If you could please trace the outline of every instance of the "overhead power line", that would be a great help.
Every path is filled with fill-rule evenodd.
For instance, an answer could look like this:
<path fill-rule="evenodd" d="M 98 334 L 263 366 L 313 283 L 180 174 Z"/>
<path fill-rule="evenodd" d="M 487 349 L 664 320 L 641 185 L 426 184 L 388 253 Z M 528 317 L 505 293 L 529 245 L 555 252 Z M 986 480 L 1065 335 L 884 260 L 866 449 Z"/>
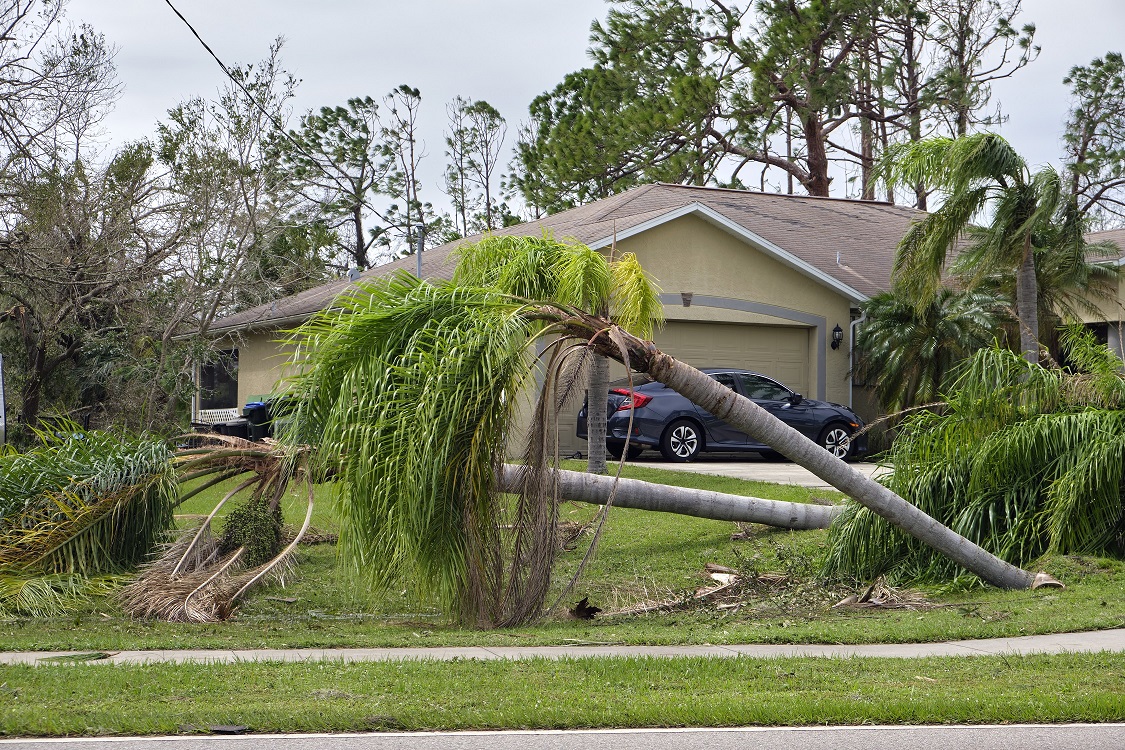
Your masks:
<path fill-rule="evenodd" d="M 321 172 L 342 190 L 347 190 L 347 186 L 341 183 L 338 176 L 333 174 L 320 163 L 319 159 L 308 152 L 286 129 L 284 124 L 272 113 L 250 92 L 239 78 L 233 75 L 227 66 L 201 36 L 195 28 L 173 4 L 170 0 L 164 0 L 167 5 L 186 26 L 219 66 L 228 79 L 236 85 L 246 96 L 249 100 L 271 123 L 280 134 L 299 152 L 311 161 L 317 170 Z"/>

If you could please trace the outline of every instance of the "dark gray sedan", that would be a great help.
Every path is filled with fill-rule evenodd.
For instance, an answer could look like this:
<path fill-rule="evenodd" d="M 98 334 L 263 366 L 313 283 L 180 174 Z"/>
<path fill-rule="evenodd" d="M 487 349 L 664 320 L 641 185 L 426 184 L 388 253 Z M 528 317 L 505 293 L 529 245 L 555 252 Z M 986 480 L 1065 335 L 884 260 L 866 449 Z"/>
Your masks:
<path fill-rule="evenodd" d="M 757 452 L 768 458 L 782 458 L 779 454 L 701 408 L 663 384 L 639 375 L 634 377 L 632 392 L 627 381 L 613 383 L 608 395 L 607 451 L 618 459 L 625 450 L 628 435 L 628 458 L 634 458 L 646 449 L 659 449 L 666 459 L 676 462 L 692 461 L 702 452 Z M 759 373 L 734 368 L 703 368 L 710 377 L 749 399 L 840 458 L 857 458 L 867 453 L 867 436 L 852 437 L 863 425 L 861 418 L 846 406 L 810 399 Z M 577 436 L 587 439 L 587 402 L 578 415 Z"/>

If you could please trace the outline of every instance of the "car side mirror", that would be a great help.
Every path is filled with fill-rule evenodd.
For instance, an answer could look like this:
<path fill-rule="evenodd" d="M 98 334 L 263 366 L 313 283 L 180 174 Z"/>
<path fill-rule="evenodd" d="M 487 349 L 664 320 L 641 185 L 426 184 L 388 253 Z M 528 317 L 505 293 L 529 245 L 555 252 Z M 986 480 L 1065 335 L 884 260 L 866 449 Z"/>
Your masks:
<path fill-rule="evenodd" d="M 792 393 L 786 400 L 793 406 L 799 405 L 804 399 L 802 395 L 798 393 Z"/>

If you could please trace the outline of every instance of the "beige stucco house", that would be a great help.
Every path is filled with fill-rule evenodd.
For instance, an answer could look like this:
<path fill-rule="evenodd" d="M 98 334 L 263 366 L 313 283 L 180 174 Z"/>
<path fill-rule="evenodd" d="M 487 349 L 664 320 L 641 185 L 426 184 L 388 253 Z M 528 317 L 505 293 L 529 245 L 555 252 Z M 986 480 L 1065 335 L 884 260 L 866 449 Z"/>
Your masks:
<path fill-rule="evenodd" d="M 658 347 L 696 366 L 740 366 L 767 374 L 807 396 L 848 404 L 870 413 L 849 378 L 851 345 L 861 302 L 887 288 L 896 246 L 919 211 L 886 203 L 784 195 L 662 184 L 653 184 L 495 233 L 538 236 L 546 230 L 559 238 L 573 238 L 599 250 L 634 253 L 661 288 L 667 324 L 653 336 Z M 353 281 L 344 279 L 224 318 L 210 333 L 224 338 L 237 353 L 237 387 L 230 387 L 234 408 L 276 388 L 286 361 L 277 341 L 278 331 L 293 327 L 332 302 Z M 422 276 L 437 280 L 452 276 L 454 243 L 429 250 L 422 255 Z M 585 451 L 585 443 L 574 437 L 572 413 L 561 419 L 560 436 L 563 452 Z M 416 258 L 406 258 L 365 272 L 361 278 L 380 276 L 398 269 L 415 271 Z M 833 347 L 833 330 L 842 339 Z"/>
<path fill-rule="evenodd" d="M 1092 329 L 1097 337 L 1120 357 L 1125 358 L 1125 276 L 1119 276 L 1115 296 L 1108 300 L 1099 300 L 1095 301 L 1096 311 L 1082 311 L 1082 322 Z M 1086 236 L 1088 242 L 1106 242 L 1115 244 L 1117 248 L 1125 248 L 1125 229 L 1092 233 Z M 1125 255 L 1119 252 L 1118 257 L 1108 261 L 1119 267 L 1125 266 Z"/>

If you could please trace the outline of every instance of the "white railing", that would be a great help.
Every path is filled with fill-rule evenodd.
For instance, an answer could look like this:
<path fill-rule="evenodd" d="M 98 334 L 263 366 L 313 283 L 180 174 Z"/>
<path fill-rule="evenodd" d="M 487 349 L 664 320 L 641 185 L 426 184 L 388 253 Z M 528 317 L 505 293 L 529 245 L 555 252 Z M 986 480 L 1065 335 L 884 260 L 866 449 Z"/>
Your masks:
<path fill-rule="evenodd" d="M 218 409 L 199 409 L 194 422 L 212 425 L 228 422 L 236 419 L 240 417 L 242 412 L 237 408 L 222 408 Z"/>

